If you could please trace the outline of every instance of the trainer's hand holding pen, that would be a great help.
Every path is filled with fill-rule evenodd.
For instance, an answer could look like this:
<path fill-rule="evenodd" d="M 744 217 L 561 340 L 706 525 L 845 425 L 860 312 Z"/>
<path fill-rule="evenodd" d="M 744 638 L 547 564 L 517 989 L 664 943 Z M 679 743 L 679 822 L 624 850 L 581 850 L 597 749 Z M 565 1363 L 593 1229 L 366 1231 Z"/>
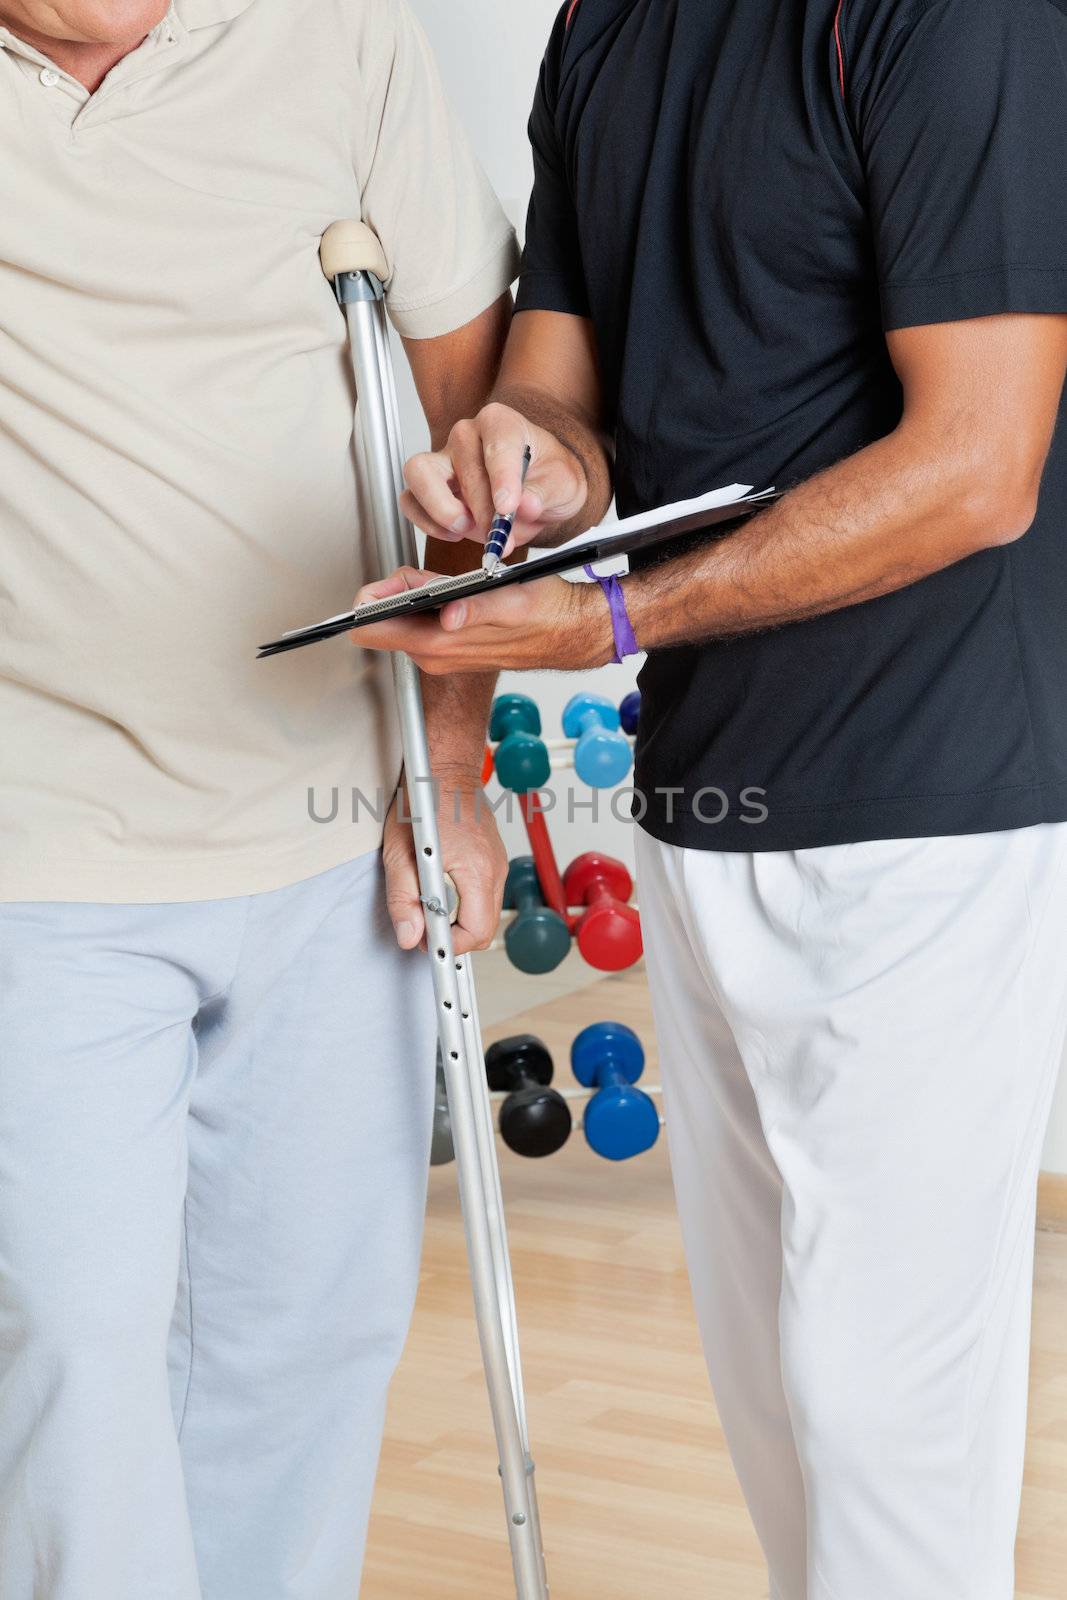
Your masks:
<path fill-rule="evenodd" d="M 476 416 L 455 425 L 443 450 L 414 456 L 405 467 L 406 490 L 401 503 L 404 513 L 427 537 L 450 542 L 469 539 L 485 546 L 483 565 L 489 572 L 517 548 L 533 543 L 553 544 L 585 529 L 582 514 L 588 499 L 588 483 L 581 459 L 558 438 L 508 406 L 492 403 Z"/>

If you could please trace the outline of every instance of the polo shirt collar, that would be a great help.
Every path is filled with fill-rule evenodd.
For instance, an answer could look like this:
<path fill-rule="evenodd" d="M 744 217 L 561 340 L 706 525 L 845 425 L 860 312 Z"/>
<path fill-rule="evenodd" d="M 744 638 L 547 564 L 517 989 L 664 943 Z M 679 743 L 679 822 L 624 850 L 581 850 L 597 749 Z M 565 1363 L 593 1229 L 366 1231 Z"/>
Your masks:
<path fill-rule="evenodd" d="M 234 19 L 250 7 L 254 0 L 173 0 L 167 16 L 176 17 L 186 32 L 223 24 Z M 48 57 L 27 43 L 4 26 L 0 24 L 0 49 L 6 48 L 44 65 L 50 64 Z"/>
<path fill-rule="evenodd" d="M 254 0 L 174 0 L 173 8 L 184 28 L 189 31 L 222 24 L 231 21 L 250 7 Z"/>
<path fill-rule="evenodd" d="M 254 0 L 172 0 L 166 18 L 149 37 L 153 37 L 169 23 L 177 26 L 179 36 L 208 27 L 222 25 L 234 19 L 250 7 Z M 53 66 L 51 59 L 4 26 L 0 24 L 0 52 L 5 50 L 43 67 Z M 98 91 L 98 98 L 102 98 L 102 92 Z"/>

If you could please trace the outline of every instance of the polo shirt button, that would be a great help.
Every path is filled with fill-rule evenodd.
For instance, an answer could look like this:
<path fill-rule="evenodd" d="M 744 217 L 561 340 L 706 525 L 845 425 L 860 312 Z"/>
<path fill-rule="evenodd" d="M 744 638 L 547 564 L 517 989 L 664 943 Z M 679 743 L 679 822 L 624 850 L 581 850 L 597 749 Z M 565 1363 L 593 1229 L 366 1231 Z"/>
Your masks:
<path fill-rule="evenodd" d="M 39 80 L 44 87 L 49 88 L 56 87 L 60 81 L 60 74 L 53 69 L 47 67 L 42 69 L 39 75 Z"/>

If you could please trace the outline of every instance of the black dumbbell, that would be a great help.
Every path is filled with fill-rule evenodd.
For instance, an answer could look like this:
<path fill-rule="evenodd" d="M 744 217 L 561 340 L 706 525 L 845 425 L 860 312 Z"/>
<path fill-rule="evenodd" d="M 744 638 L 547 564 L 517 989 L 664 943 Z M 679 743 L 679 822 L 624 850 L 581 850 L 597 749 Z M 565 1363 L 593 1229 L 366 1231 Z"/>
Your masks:
<path fill-rule="evenodd" d="M 550 1086 L 554 1071 L 552 1057 L 542 1041 L 529 1034 L 510 1037 L 491 1046 L 486 1054 L 487 1079 L 491 1091 L 507 1093 L 499 1115 L 500 1133 L 508 1147 L 521 1156 L 535 1158 L 554 1154 L 567 1142 L 573 1127 L 572 1113 L 563 1097 Z"/>
<path fill-rule="evenodd" d="M 439 1047 L 437 1061 L 431 1156 L 431 1166 L 450 1164 L 455 1157 L 451 1118 L 443 1062 Z"/>

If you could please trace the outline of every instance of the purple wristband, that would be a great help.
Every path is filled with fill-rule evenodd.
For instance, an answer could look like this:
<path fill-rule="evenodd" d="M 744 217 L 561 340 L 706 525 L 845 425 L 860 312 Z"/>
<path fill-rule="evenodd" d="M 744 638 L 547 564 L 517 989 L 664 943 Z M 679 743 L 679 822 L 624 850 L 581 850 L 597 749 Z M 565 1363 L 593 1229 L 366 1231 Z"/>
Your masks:
<path fill-rule="evenodd" d="M 611 618 L 615 648 L 614 663 L 619 664 L 627 657 L 639 654 L 640 650 L 627 609 L 624 593 L 618 576 L 600 576 L 589 564 L 583 568 L 587 576 L 599 583 L 607 599 Z"/>

